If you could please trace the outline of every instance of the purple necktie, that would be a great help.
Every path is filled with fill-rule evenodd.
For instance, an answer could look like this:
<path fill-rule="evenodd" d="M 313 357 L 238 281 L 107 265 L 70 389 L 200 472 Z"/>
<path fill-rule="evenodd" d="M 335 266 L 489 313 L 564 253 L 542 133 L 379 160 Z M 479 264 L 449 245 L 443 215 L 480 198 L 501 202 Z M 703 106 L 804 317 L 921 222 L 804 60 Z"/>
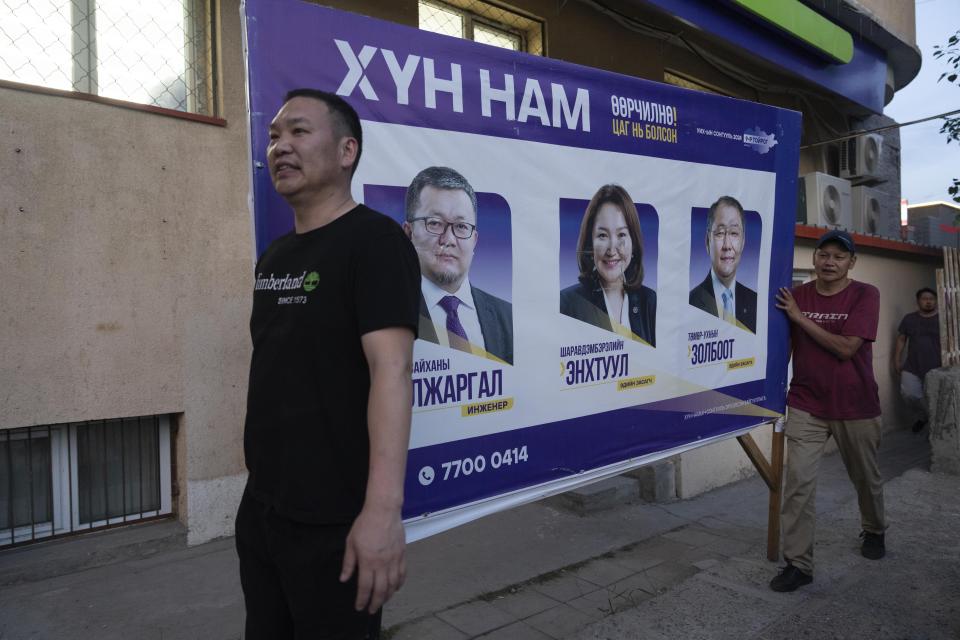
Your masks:
<path fill-rule="evenodd" d="M 448 332 L 457 336 L 466 341 L 467 339 L 466 333 L 464 328 L 460 321 L 457 310 L 462 301 L 455 296 L 445 296 L 439 300 L 439 304 L 447 314 L 446 328 Z"/>

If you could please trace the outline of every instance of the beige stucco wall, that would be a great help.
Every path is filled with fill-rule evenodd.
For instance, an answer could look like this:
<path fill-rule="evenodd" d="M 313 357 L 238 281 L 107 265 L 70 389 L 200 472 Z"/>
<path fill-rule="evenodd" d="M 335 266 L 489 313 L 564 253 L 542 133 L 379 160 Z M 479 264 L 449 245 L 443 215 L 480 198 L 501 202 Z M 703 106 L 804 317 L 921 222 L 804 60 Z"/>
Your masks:
<path fill-rule="evenodd" d="M 727 439 L 715 444 L 704 446 L 682 454 L 677 463 L 677 487 L 678 497 L 686 499 L 756 474 L 755 469 L 736 439 Z M 762 425 L 749 433 L 769 460 L 771 451 L 772 431 L 771 425 Z M 757 508 L 762 509 L 764 504 L 758 503 Z"/>
<path fill-rule="evenodd" d="M 241 438 L 249 344 L 246 333 L 253 252 L 246 167 L 247 139 L 238 3 L 223 2 L 223 85 L 226 128 L 81 100 L 0 88 L 0 253 L 3 263 L 0 297 L 0 428 L 166 413 L 180 414 L 177 437 L 179 504 L 181 518 L 203 520 L 207 515 L 183 507 L 204 480 L 243 477 Z"/>
<path fill-rule="evenodd" d="M 846 0 L 849 4 L 864 10 L 881 24 L 904 41 L 912 45 L 916 45 L 915 20 L 915 2 L 911 0 Z"/>

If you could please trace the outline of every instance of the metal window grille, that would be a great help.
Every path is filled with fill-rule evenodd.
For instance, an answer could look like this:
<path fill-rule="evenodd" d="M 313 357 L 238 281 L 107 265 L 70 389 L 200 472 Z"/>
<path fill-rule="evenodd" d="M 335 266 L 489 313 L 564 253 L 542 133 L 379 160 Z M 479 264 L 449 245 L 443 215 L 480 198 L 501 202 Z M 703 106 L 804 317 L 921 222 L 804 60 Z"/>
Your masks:
<path fill-rule="evenodd" d="M 523 35 L 517 34 L 484 24 L 477 20 L 473 20 L 473 38 L 476 42 L 513 50 L 519 51 L 524 49 Z"/>
<path fill-rule="evenodd" d="M 544 55 L 544 25 L 543 21 L 496 4 L 479 0 L 420 0 L 418 4 L 419 14 L 419 25 L 421 29 L 450 36 L 473 40 L 485 44 L 540 55 Z"/>
<path fill-rule="evenodd" d="M 217 99 L 213 73 L 216 49 L 214 39 L 216 0 L 0 0 L 0 80 L 80 92 L 181 111 L 215 116 Z"/>
<path fill-rule="evenodd" d="M 97 529 L 165 515 L 171 513 L 170 419 L 166 416 L 141 417 L 34 427 L 0 431 L 0 547 L 35 541 L 73 532 Z"/>

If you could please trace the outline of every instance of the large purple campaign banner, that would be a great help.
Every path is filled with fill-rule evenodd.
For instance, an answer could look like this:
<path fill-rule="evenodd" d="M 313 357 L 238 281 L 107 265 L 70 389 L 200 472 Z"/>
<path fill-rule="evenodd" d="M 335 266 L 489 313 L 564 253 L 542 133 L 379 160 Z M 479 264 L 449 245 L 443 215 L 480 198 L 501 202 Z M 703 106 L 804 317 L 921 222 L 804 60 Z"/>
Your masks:
<path fill-rule="evenodd" d="M 413 377 L 413 416 L 404 510 L 409 540 L 743 432 L 782 416 L 785 402 L 788 333 L 785 318 L 775 308 L 774 292 L 791 281 L 800 117 L 796 112 L 684 89 L 461 40 L 293 0 L 245 0 L 255 235 L 258 254 L 293 226 L 291 209 L 274 193 L 266 167 L 268 127 L 288 90 L 307 86 L 339 94 L 358 110 L 364 129 L 363 155 L 353 182 L 353 198 L 396 219 L 409 236 L 422 264 L 422 301 Z"/>

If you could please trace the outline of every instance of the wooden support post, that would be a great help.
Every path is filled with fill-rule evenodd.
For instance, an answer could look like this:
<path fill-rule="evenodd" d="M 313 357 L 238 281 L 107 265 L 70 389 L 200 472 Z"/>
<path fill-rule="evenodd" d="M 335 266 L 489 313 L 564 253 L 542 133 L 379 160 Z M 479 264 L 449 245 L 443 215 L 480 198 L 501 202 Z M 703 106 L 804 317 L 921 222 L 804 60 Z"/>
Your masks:
<path fill-rule="evenodd" d="M 770 491 L 768 510 L 768 524 L 767 559 L 774 562 L 779 559 L 780 527 L 780 513 L 782 501 L 783 470 L 785 437 L 784 432 L 784 419 L 779 419 L 773 423 L 771 468 L 774 481 Z"/>
<path fill-rule="evenodd" d="M 951 247 L 943 247 L 943 255 L 944 267 L 937 270 L 937 281 L 940 315 L 942 364 L 948 366 L 960 364 L 960 251 Z"/>
<path fill-rule="evenodd" d="M 772 423 L 773 428 L 771 458 L 769 463 L 752 437 L 749 433 L 736 437 L 739 443 L 769 489 L 768 518 L 767 558 L 772 561 L 777 561 L 779 557 L 780 527 L 780 510 L 782 499 L 782 487 L 784 452 L 784 444 L 783 419 L 779 419 Z"/>
<path fill-rule="evenodd" d="M 940 313 L 938 313 L 941 350 L 941 361 L 943 366 L 950 366 L 951 360 L 947 339 L 947 329 L 948 323 L 947 318 L 949 311 L 949 305 L 947 302 L 945 278 L 945 269 L 936 269 L 936 277 L 938 301 L 940 306 Z"/>
<path fill-rule="evenodd" d="M 774 480 L 770 465 L 754 440 L 751 435 L 748 433 L 737 437 L 738 441 L 764 481 L 770 490 L 774 492 Z"/>

